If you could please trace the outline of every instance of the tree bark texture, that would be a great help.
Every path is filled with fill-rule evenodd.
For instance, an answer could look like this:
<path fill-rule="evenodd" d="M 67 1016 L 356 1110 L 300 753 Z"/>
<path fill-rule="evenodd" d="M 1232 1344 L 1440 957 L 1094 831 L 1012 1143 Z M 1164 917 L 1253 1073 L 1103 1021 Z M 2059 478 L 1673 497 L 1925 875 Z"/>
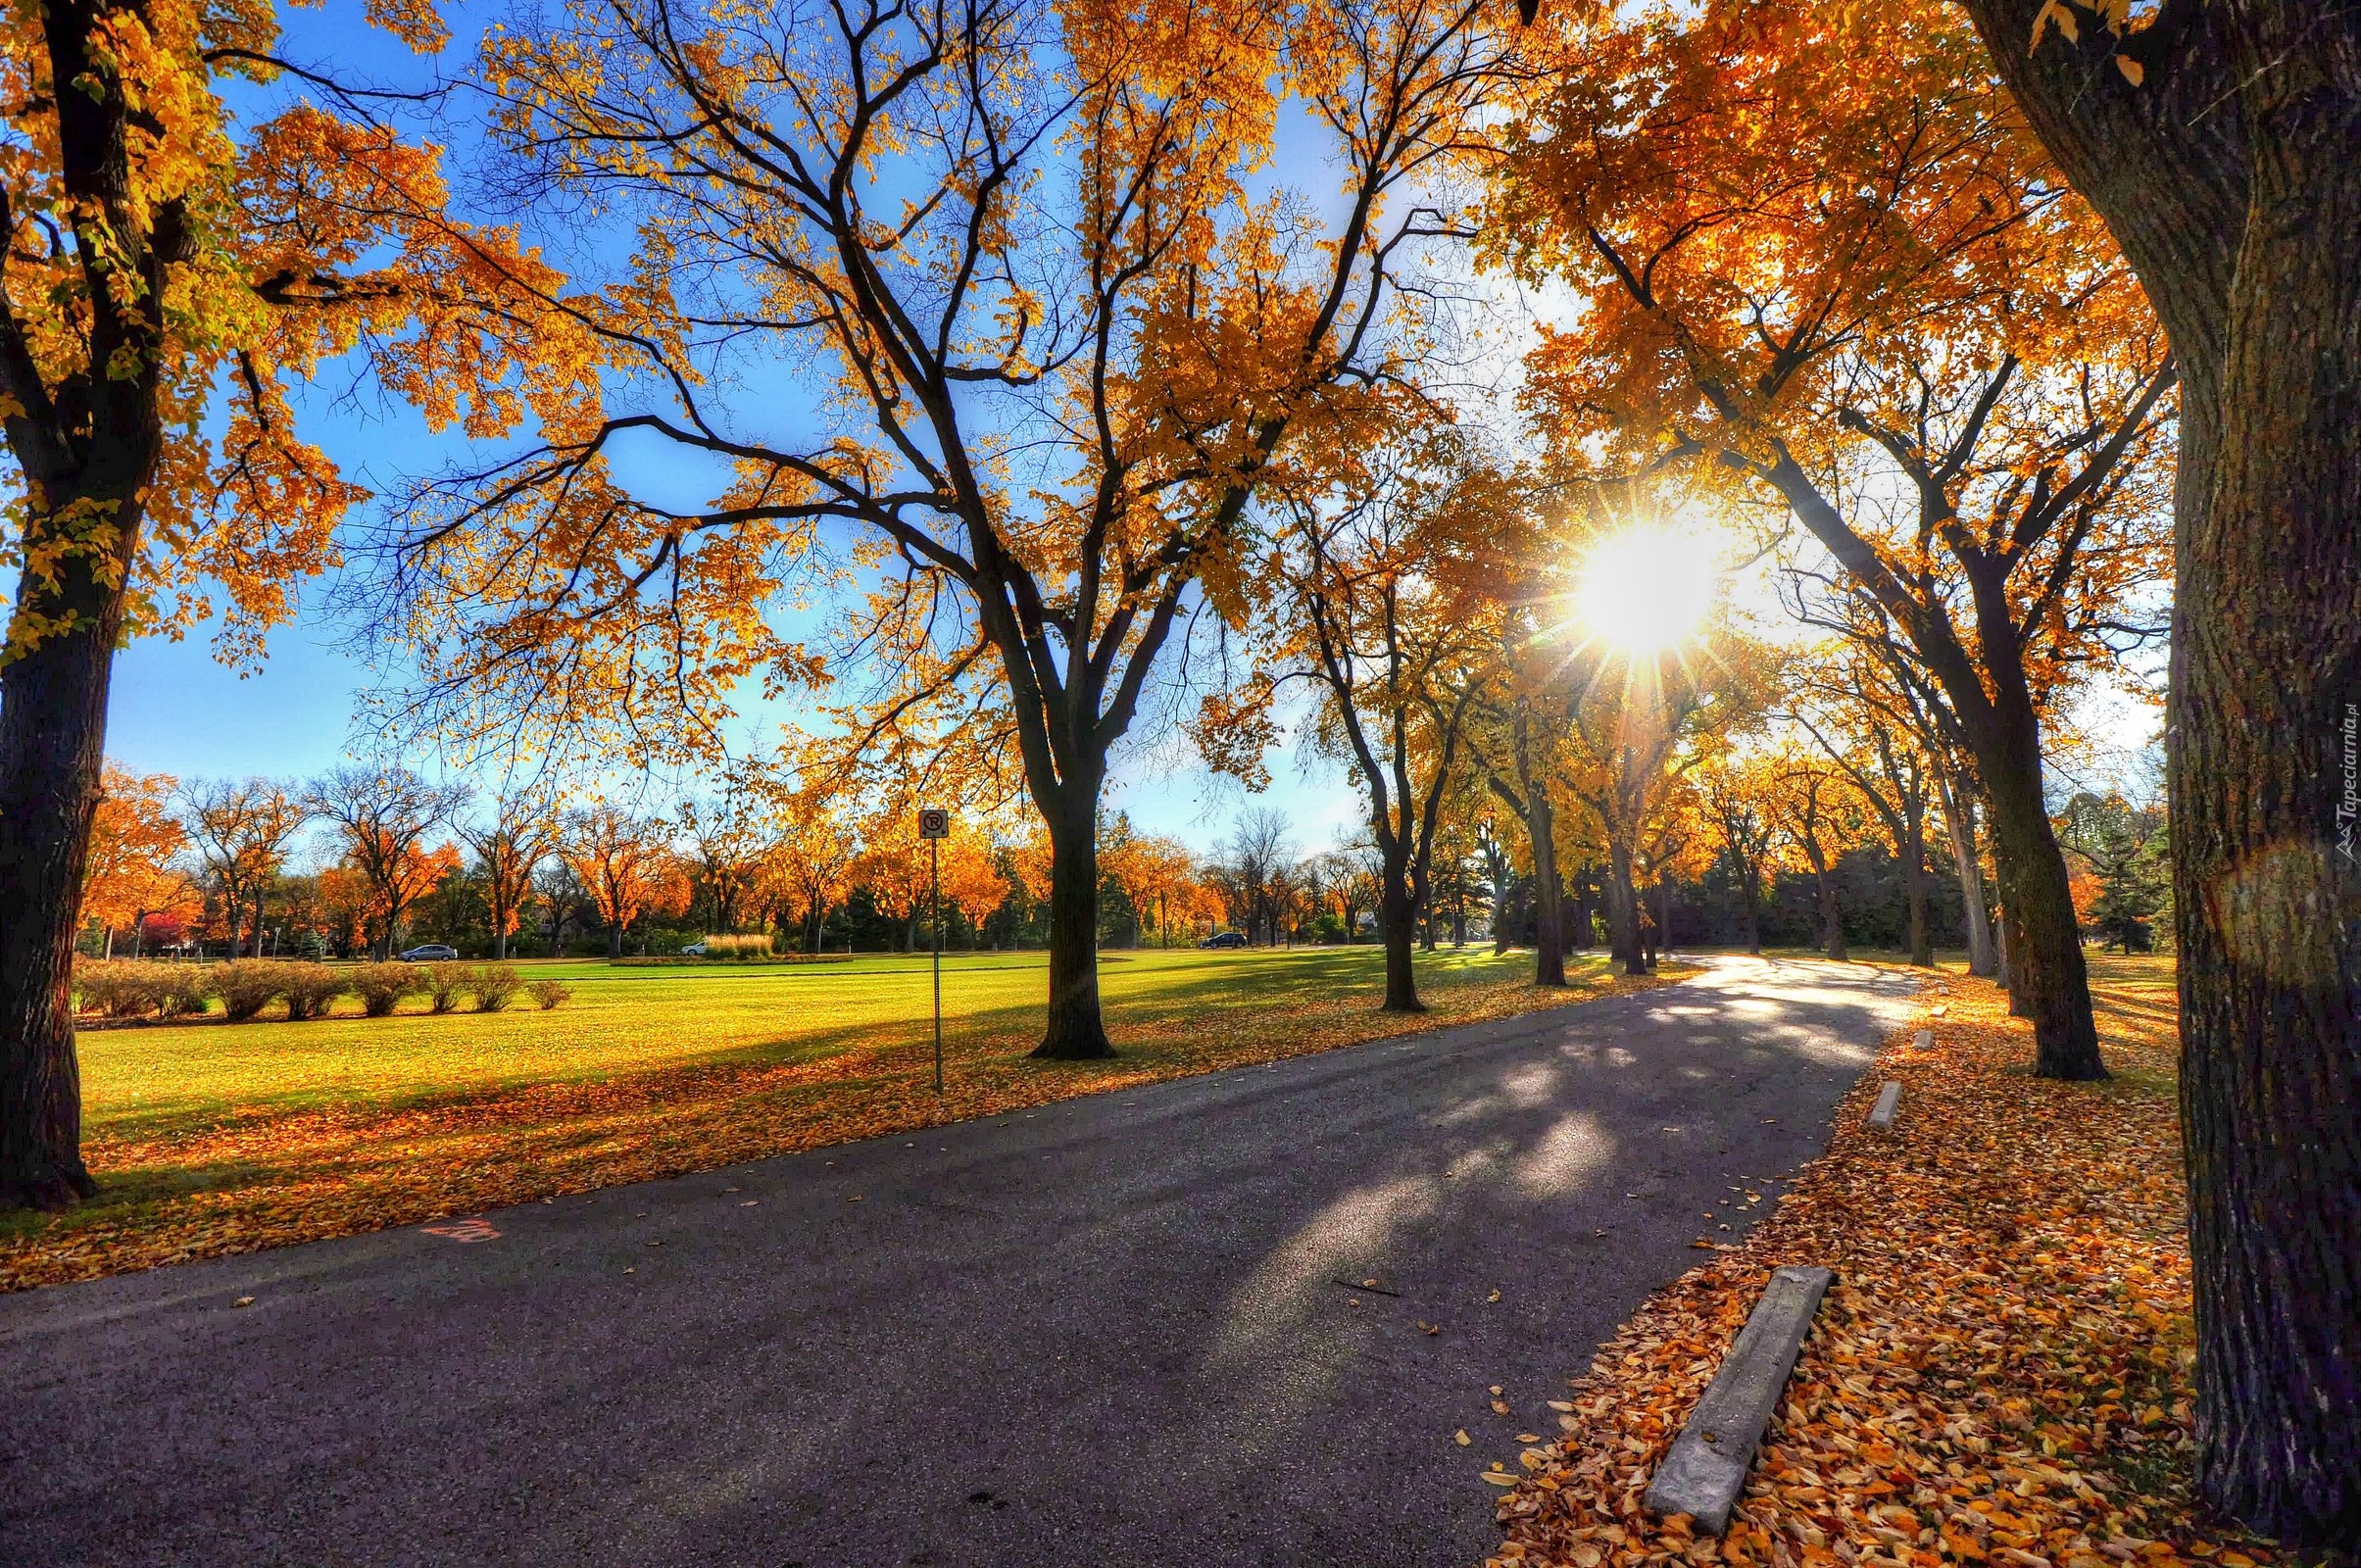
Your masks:
<path fill-rule="evenodd" d="M 0 670 L 0 1207 L 63 1208 L 97 1190 L 79 1152 L 80 1094 L 70 984 L 82 879 L 100 787 L 111 665 L 123 614 L 121 597 L 74 580 L 88 575 L 70 564 L 62 576 L 95 602 L 88 626 L 49 637 Z M 35 590 L 29 582 L 20 589 L 19 605 Z"/>
<path fill-rule="evenodd" d="M 1962 893 L 1963 917 L 1969 952 L 1969 973 L 1989 977 L 1997 974 L 1998 962 L 1982 871 L 1973 799 L 1941 768 L 1936 775 L 1956 873 Z"/>
<path fill-rule="evenodd" d="M 1805 845 L 1807 858 L 1814 876 L 1816 893 L 1823 928 L 1822 944 L 1825 956 L 1834 961 L 1848 961 L 1848 950 L 1845 940 L 1841 906 L 1828 860 L 1814 839 L 1806 838 Z"/>
<path fill-rule="evenodd" d="M 2067 869 L 2042 796 L 2038 721 L 2029 697 L 2018 702 L 2006 683 L 2001 683 L 2003 700 L 1994 702 L 1995 733 L 1980 736 L 1972 729 L 1987 784 L 2001 900 L 2009 920 L 2012 996 L 2036 1027 L 2036 1076 L 2073 1081 L 2105 1079 L 2088 987 L 2088 974 Z"/>
<path fill-rule="evenodd" d="M 2147 28 L 2118 40 L 2096 25 L 2027 51 L 2039 0 L 1970 0 L 1969 10 L 2037 132 L 2124 246 L 2186 367 L 2175 521 L 2177 584 L 2167 735 L 2182 1024 L 2181 1084 L 2198 1332 L 2198 1485 L 2207 1500 L 2266 1534 L 2322 1546 L 2361 1541 L 2361 1449 L 2351 1424 L 2361 1401 L 2361 13 L 2312 4 L 2168 0 Z M 2106 66 L 2118 50 L 2138 66 L 2140 85 Z"/>
<path fill-rule="evenodd" d="M 1418 911 L 1402 867 L 1386 866 L 1379 912 L 1384 953 L 1385 984 L 1382 1009 L 1389 1012 L 1416 1013 L 1428 1010 L 1417 995 L 1414 967 L 1414 949 Z"/>
<path fill-rule="evenodd" d="M 1562 988 L 1566 983 L 1562 894 L 1555 858 L 1553 810 L 1544 788 L 1537 785 L 1527 790 L 1525 819 L 1535 870 L 1534 893 L 1536 919 L 1536 985 Z"/>
<path fill-rule="evenodd" d="M 1924 817 L 1922 813 L 1908 818 L 1903 858 L 1903 868 L 1910 961 L 1914 966 L 1929 967 L 1933 966 L 1933 951 L 1926 913 L 1927 896 L 1925 827 Z"/>
<path fill-rule="evenodd" d="M 1049 913 L 1049 996 L 1044 1037 L 1031 1055 L 1039 1058 L 1064 1060 L 1099 1059 L 1115 1054 L 1104 1025 L 1096 962 L 1099 882 L 1096 840 L 1097 779 L 1091 778 L 1087 787 L 1066 786 L 1073 798 L 1050 822 L 1053 855 Z"/>
<path fill-rule="evenodd" d="M 1612 956 L 1623 964 L 1626 975 L 1643 975 L 1648 971 L 1642 937 L 1638 897 L 1633 878 L 1633 853 L 1628 845 L 1610 843 L 1606 888 L 1613 944 Z"/>

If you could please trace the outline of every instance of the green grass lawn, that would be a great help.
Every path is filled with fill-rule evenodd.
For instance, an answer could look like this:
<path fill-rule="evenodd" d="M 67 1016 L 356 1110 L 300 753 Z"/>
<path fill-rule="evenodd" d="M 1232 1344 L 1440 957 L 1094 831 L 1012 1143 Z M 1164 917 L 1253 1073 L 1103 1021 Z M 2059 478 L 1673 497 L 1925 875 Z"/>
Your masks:
<path fill-rule="evenodd" d="M 927 958 L 878 956 L 822 963 L 638 965 L 573 961 L 525 964 L 528 977 L 564 979 L 574 993 L 562 1008 L 430 1014 L 416 1001 L 389 1018 L 362 1018 L 349 999 L 336 1016 L 304 1022 L 205 1020 L 87 1029 L 79 1036 L 87 1157 L 103 1191 L 69 1214 L 0 1220 L 0 1288 L 33 1285 L 371 1228 L 928 1125 L 1429 1027 L 1484 1019 L 1659 982 L 1615 979 L 1595 954 L 1569 962 L 1572 990 L 1547 993 L 1530 985 L 1531 954 L 1473 947 L 1419 956 L 1420 988 L 1434 1011 L 1416 1019 L 1379 1013 L 1382 955 L 1373 946 L 1267 951 L 1145 950 L 1103 954 L 1100 978 L 1117 1057 L 1088 1064 L 1031 1061 L 1043 1015 L 1047 956 L 1037 953 L 946 956 L 943 976 L 948 1094 L 934 1095 Z"/>
<path fill-rule="evenodd" d="M 926 956 L 861 956 L 844 962 L 634 966 L 572 960 L 520 964 L 529 979 L 563 979 L 574 994 L 561 1008 L 544 1012 L 522 999 L 507 1012 L 431 1014 L 415 999 L 389 1018 L 365 1018 L 349 997 L 328 1019 L 226 1024 L 220 1019 L 84 1030 L 79 1037 L 87 1133 L 153 1138 L 236 1118 L 330 1107 L 392 1108 L 512 1087 L 597 1079 L 687 1065 L 773 1064 L 900 1040 L 931 1045 L 931 970 Z M 1347 1001 L 1381 984 L 1378 949 L 1116 952 L 1102 956 L 1101 982 L 1111 1032 L 1118 1038 L 1172 1025 Z M 1038 1026 L 1047 976 L 1043 953 L 946 955 L 943 987 L 947 1049 Z M 1469 949 L 1425 956 L 1420 981 L 1440 1001 L 1467 983 L 1522 977 L 1532 957 Z"/>

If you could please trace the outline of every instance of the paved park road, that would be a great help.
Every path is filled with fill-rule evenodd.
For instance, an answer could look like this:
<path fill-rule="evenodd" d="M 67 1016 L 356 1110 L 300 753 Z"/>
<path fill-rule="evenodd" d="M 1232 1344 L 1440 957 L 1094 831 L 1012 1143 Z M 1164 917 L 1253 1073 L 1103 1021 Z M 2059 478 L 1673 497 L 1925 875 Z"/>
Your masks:
<path fill-rule="evenodd" d="M 936 1130 L 488 1214 L 495 1238 L 468 1244 L 410 1229 L 0 1298 L 0 1562 L 11 1567 L 300 1564 L 958 1565 L 1411 1565 L 1467 1568 L 1498 1540 L 1481 1469 L 1556 1427 L 1547 1404 L 1645 1295 L 1693 1264 L 1737 1183 L 1764 1192 L 1824 1146 L 1829 1110 L 1901 1013 L 1909 983 L 1869 969 L 1729 959 L 1689 983 L 1577 1008 L 1387 1042 Z"/>

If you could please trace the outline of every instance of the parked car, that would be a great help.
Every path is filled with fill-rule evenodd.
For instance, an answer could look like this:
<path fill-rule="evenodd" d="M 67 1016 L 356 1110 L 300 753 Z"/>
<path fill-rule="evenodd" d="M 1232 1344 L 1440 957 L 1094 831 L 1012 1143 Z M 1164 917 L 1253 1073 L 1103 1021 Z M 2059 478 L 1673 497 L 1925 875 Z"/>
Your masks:
<path fill-rule="evenodd" d="M 706 945 L 703 941 L 682 946 L 679 950 L 680 956 L 703 956 L 707 955 L 708 950 Z"/>
<path fill-rule="evenodd" d="M 1243 933 L 1235 931 L 1225 931 L 1216 933 L 1202 940 L 1199 945 L 1201 949 L 1241 949 L 1248 945 Z"/>
<path fill-rule="evenodd" d="M 422 945 L 404 952 L 400 955 L 401 960 L 407 962 L 447 961 L 457 959 L 460 956 L 454 948 L 448 945 L 436 943 Z"/>

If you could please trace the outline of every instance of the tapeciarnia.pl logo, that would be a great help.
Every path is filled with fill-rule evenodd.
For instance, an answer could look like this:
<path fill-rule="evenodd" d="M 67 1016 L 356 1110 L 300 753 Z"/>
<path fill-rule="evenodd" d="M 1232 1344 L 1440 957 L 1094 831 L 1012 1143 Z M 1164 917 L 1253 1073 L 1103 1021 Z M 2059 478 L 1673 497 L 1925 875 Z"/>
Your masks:
<path fill-rule="evenodd" d="M 2335 809 L 2338 853 L 2349 865 L 2361 864 L 2356 853 L 2356 822 L 2361 819 L 2361 702 L 2349 701 L 2343 704 L 2340 727 L 2341 797 Z"/>

